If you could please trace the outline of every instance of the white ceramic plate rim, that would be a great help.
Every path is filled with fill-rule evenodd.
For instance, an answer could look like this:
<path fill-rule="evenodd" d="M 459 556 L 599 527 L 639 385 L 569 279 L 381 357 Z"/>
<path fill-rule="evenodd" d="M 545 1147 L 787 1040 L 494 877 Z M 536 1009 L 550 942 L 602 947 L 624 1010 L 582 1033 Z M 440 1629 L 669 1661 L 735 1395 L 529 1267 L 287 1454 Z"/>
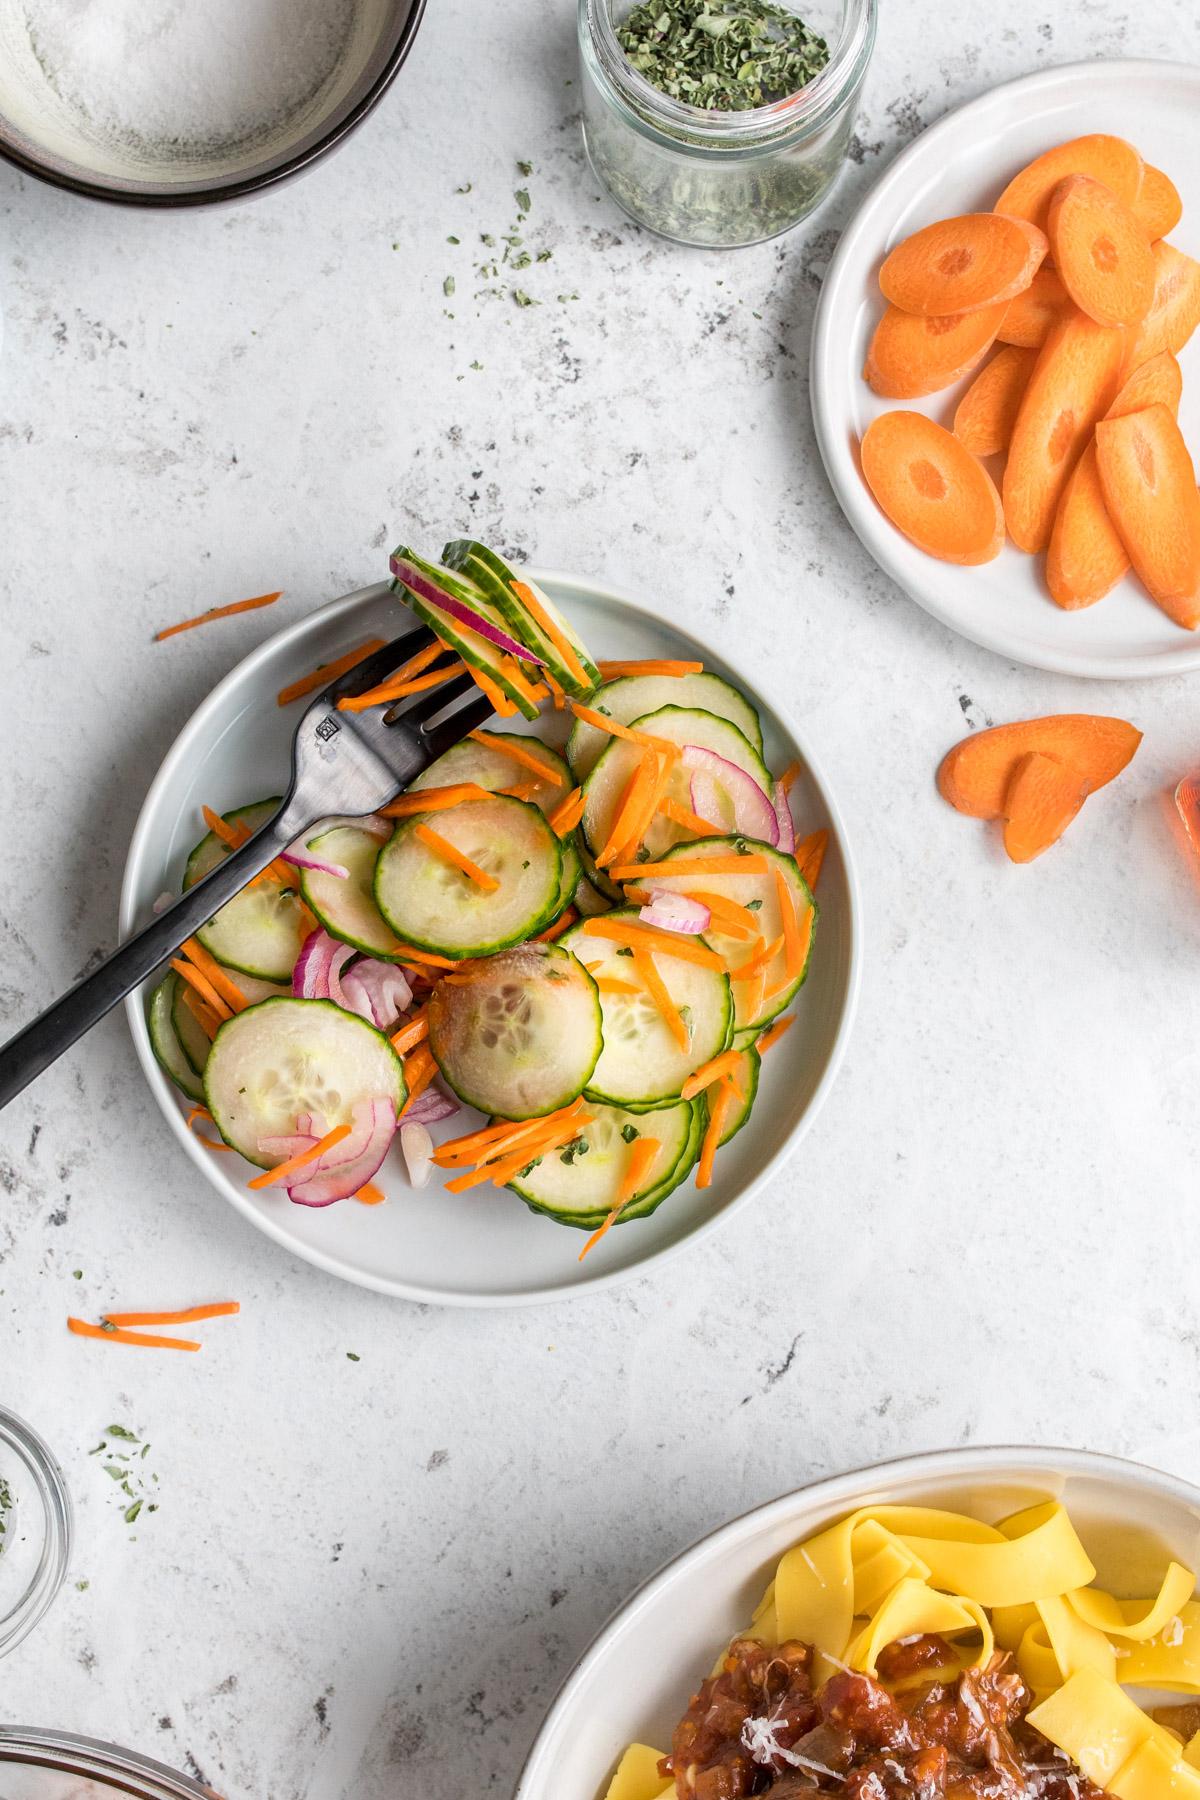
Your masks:
<path fill-rule="evenodd" d="M 665 1587 L 685 1575 L 692 1566 L 720 1556 L 727 1547 L 799 1512 L 852 1510 L 864 1493 L 878 1491 L 918 1473 L 951 1482 L 1003 1477 L 1015 1465 L 1057 1476 L 1104 1476 L 1165 1499 L 1180 1501 L 1200 1511 L 1200 1487 L 1140 1462 L 1097 1452 L 1065 1448 L 998 1445 L 927 1451 L 860 1467 L 820 1479 L 753 1508 L 707 1534 L 663 1564 L 614 1611 L 589 1644 L 557 1692 L 518 1778 L 514 1800 L 535 1800 L 554 1789 L 549 1766 L 563 1722 L 571 1713 L 576 1689 L 584 1685 L 594 1664 L 607 1653 L 611 1640 L 626 1630 Z"/>
<path fill-rule="evenodd" d="M 986 135 L 989 113 L 1009 114 L 1014 96 L 1034 98 L 1044 89 L 1119 70 L 1129 78 L 1169 75 L 1175 81 L 1189 65 L 1162 59 L 1109 59 L 1059 65 L 1014 79 L 963 105 L 920 134 L 895 160 L 868 195 L 841 240 L 830 265 L 818 301 L 811 346 L 810 385 L 815 434 L 827 475 L 845 516 L 869 554 L 911 599 L 953 632 L 1008 660 L 1054 673 L 1099 680 L 1176 675 L 1200 668 L 1200 634 L 1194 634 L 1176 648 L 1145 654 L 1107 657 L 1087 652 L 1016 648 L 1007 633 L 977 625 L 914 582 L 897 551 L 901 541 L 879 512 L 865 486 L 850 447 L 845 420 L 831 415 L 824 372 L 841 352 L 833 341 L 841 320 L 857 303 L 852 265 L 863 237 L 883 246 L 894 214 L 893 194 L 914 165 L 951 158 L 953 143 L 969 120 Z"/>
<path fill-rule="evenodd" d="M 748 1205 L 791 1158 L 819 1112 L 841 1066 L 857 1006 L 861 980 L 861 902 L 857 874 L 842 815 L 805 738 L 768 684 L 750 680 L 727 655 L 718 658 L 750 695 L 759 695 L 788 726 L 841 847 L 847 889 L 849 958 L 844 1003 L 826 1065 L 807 1108 L 784 1143 L 753 1178 L 712 1217 L 634 1264 L 570 1284 L 545 1285 L 525 1292 L 481 1293 L 373 1276 L 336 1255 L 293 1238 L 282 1224 L 254 1209 L 248 1200 L 217 1186 L 216 1191 L 256 1227 L 291 1254 L 354 1285 L 419 1303 L 482 1309 L 548 1303 L 597 1293 L 640 1277 L 665 1260 L 697 1245 Z M 130 842 L 120 894 L 118 928 L 122 940 L 133 930 L 139 895 L 158 888 L 158 876 L 146 877 L 147 846 L 160 799 L 181 766 L 193 757 L 210 715 L 228 692 L 255 678 L 261 666 L 320 622 L 337 620 L 388 591 L 387 583 L 375 583 L 329 602 L 264 641 L 220 680 L 195 710 L 166 755 L 145 797 Z M 187 1128 L 182 1111 L 169 1100 L 173 1092 L 151 1049 L 141 987 L 126 997 L 125 1010 L 138 1059 L 158 1106 L 180 1146 L 213 1187 L 210 1155 Z M 690 632 L 627 595 L 578 575 L 532 568 L 530 577 L 541 584 L 575 586 L 597 601 L 662 624 L 707 655 L 706 646 Z"/>

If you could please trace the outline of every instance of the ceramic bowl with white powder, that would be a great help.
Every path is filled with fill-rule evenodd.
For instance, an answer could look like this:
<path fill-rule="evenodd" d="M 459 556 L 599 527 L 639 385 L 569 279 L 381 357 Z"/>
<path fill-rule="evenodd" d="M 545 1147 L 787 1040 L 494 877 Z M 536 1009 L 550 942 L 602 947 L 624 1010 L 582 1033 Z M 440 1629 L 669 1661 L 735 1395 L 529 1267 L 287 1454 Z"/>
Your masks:
<path fill-rule="evenodd" d="M 420 21 L 426 0 L 202 0 L 31 0 L 0 0 L 0 154 L 34 175 L 93 197 L 144 205 L 187 205 L 243 196 L 293 175 L 339 142 L 378 100 L 402 64 Z"/>

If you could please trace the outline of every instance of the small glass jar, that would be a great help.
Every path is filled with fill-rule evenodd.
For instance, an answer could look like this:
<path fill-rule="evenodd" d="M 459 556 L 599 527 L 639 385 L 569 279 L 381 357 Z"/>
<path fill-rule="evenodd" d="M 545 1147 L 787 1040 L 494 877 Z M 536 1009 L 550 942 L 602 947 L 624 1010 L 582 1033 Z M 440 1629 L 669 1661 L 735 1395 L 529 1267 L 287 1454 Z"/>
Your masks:
<path fill-rule="evenodd" d="M 578 0 L 585 146 L 593 169 L 603 186 L 637 222 L 674 241 L 700 246 L 735 247 L 763 241 L 787 230 L 809 215 L 827 194 L 843 162 L 875 36 L 878 0 L 815 0 L 813 7 L 797 7 L 806 23 L 825 37 L 831 53 L 824 70 L 795 94 L 761 107 L 739 112 L 703 110 L 659 92 L 631 63 L 619 45 L 614 26 L 629 12 L 632 0 Z"/>
<path fill-rule="evenodd" d="M 0 1407 L 0 1658 L 16 1647 L 39 1622 L 61 1588 L 69 1562 L 73 1532 L 71 1503 L 64 1477 L 51 1451 L 36 1433 L 17 1416 Z"/>

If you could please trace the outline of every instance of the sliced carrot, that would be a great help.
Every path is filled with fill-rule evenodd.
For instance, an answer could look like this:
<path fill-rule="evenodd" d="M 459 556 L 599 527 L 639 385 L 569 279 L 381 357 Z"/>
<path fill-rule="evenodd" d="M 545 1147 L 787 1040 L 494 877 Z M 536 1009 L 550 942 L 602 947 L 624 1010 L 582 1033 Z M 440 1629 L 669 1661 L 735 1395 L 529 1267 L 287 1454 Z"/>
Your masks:
<path fill-rule="evenodd" d="M 619 803 L 607 837 L 596 858 L 597 868 L 604 869 L 613 863 L 630 839 L 633 822 L 641 813 L 657 772 L 657 760 L 648 754 L 643 754 L 633 768 Z"/>
<path fill-rule="evenodd" d="M 202 1305 L 182 1310 L 115 1313 L 110 1311 L 103 1316 L 109 1323 L 120 1328 L 201 1322 L 213 1318 L 237 1315 L 240 1311 L 240 1303 L 232 1301 Z"/>
<path fill-rule="evenodd" d="M 869 346 L 863 372 L 868 385 L 882 398 L 909 399 L 925 396 L 951 385 L 972 369 L 990 349 L 1006 319 L 1010 303 L 1003 302 L 977 311 L 939 316 L 918 316 L 889 305 L 877 324 Z"/>
<path fill-rule="evenodd" d="M 888 254 L 879 271 L 879 287 L 887 300 L 905 312 L 925 316 L 946 316 L 1004 303 L 1028 287 L 1047 252 L 1047 237 L 1038 227 L 1024 220 L 983 212 L 936 221 L 907 237 Z"/>
<path fill-rule="evenodd" d="M 1036 358 L 1036 351 L 1011 345 L 1002 346 L 974 379 L 959 402 L 954 415 L 953 433 L 972 455 L 983 457 L 1000 453 L 1007 448 L 1015 418 Z"/>
<path fill-rule="evenodd" d="M 531 770 L 543 780 L 557 787 L 561 782 L 561 774 L 559 769 L 538 757 L 534 752 L 510 739 L 498 737 L 481 729 L 476 729 L 467 734 L 470 738 L 484 746 L 498 751 Z"/>
<path fill-rule="evenodd" d="M 225 1001 L 235 1012 L 245 1009 L 248 1003 L 244 993 L 212 955 L 194 938 L 188 938 L 182 946 L 182 952 L 207 979 Z"/>
<path fill-rule="evenodd" d="M 669 796 L 660 798 L 658 810 L 673 822 L 701 837 L 724 835 L 724 829 L 720 824 L 705 819 L 680 802 Z"/>
<path fill-rule="evenodd" d="M 1086 175 L 1073 175 L 1063 180 L 1052 193 L 1048 228 L 1056 267 L 1072 302 L 1099 324 L 1109 326 L 1131 325 L 1142 321 L 1153 299 L 1155 280 L 1150 241 L 1134 213 L 1110 189 Z"/>
<path fill-rule="evenodd" d="M 642 991 L 637 984 L 628 982 L 617 978 L 597 973 L 593 976 L 593 980 L 600 993 L 635 995 Z"/>
<path fill-rule="evenodd" d="M 554 1114 L 551 1119 L 530 1122 L 540 1128 L 505 1141 L 497 1154 L 481 1161 L 473 1171 L 456 1177 L 445 1184 L 448 1192 L 464 1192 L 488 1180 L 497 1186 L 504 1186 L 527 1165 L 543 1155 L 572 1141 L 586 1126 L 594 1121 L 594 1116 L 581 1112 L 572 1118 L 561 1120 Z"/>
<path fill-rule="evenodd" d="M 652 951 L 723 972 L 727 965 L 714 951 L 680 934 L 668 932 L 630 920 L 615 920 L 606 915 L 584 920 L 582 930 L 585 935 L 602 937 L 618 944 Z"/>
<path fill-rule="evenodd" d="M 536 780 L 515 784 L 495 790 L 497 794 L 525 801 L 533 799 L 543 784 Z"/>
<path fill-rule="evenodd" d="M 881 414 L 870 423 L 861 441 L 862 473 L 879 507 L 897 529 L 928 554 L 959 565 L 975 565 L 994 559 L 1004 544 L 1004 520 L 999 495 L 988 473 L 949 431 L 916 411 L 897 410 Z"/>
<path fill-rule="evenodd" d="M 337 703 L 337 709 L 353 713 L 363 712 L 377 706 L 392 704 L 413 694 L 433 689 L 453 677 L 465 672 L 467 666 L 460 659 L 416 677 L 402 679 L 395 677 L 359 695 L 342 697 Z"/>
<path fill-rule="evenodd" d="M 1058 840 L 1079 811 L 1089 793 L 1087 781 L 1077 769 L 1039 751 L 1033 751 L 1019 759 L 1011 778 L 1005 803 L 1004 848 L 1013 863 L 1026 863 L 1037 857 Z"/>
<path fill-rule="evenodd" d="M 776 785 L 786 797 L 789 793 L 800 773 L 801 767 L 799 760 L 795 758 L 784 770 L 776 780 Z"/>
<path fill-rule="evenodd" d="M 555 710 L 560 711 L 564 710 L 566 702 L 566 696 L 564 691 L 547 668 L 543 674 L 543 678 L 550 692 Z"/>
<path fill-rule="evenodd" d="M 1169 349 L 1165 349 L 1134 368 L 1127 375 L 1106 417 L 1113 418 L 1137 411 L 1157 402 L 1164 404 L 1177 417 L 1182 394 L 1182 373 L 1179 363 Z"/>
<path fill-rule="evenodd" d="M 582 788 L 577 786 L 564 797 L 548 816 L 548 821 L 557 836 L 563 837 L 577 826 L 582 816 L 584 801 Z"/>
<path fill-rule="evenodd" d="M 651 748 L 676 760 L 679 754 L 679 746 L 633 727 L 624 725 L 574 699 L 571 703 L 571 709 L 578 718 L 608 734 L 638 745 L 643 748 Z"/>
<path fill-rule="evenodd" d="M 456 868 L 484 892 L 496 892 L 499 886 L 498 880 L 467 856 L 442 835 L 423 823 L 414 826 L 413 834 L 433 853 Z"/>
<path fill-rule="evenodd" d="M 552 942 L 565 933 L 577 920 L 579 915 L 573 906 L 568 906 L 559 918 L 532 939 L 533 942 Z"/>
<path fill-rule="evenodd" d="M 785 959 L 785 981 L 790 982 L 796 980 L 802 972 L 807 951 L 807 943 L 804 926 L 798 915 L 794 896 L 781 868 L 777 864 L 773 872 L 777 903 L 782 919 Z M 808 937 L 811 937 L 811 919 L 812 909 L 810 905 L 804 910 L 809 927 Z"/>
<path fill-rule="evenodd" d="M 184 620 L 155 632 L 155 641 L 162 641 L 178 634 L 219 619 L 262 608 L 280 599 L 283 589 L 274 592 L 261 595 L 212 609 L 200 615 Z"/>
<path fill-rule="evenodd" d="M 316 1160 L 328 1149 L 332 1148 L 350 1134 L 350 1125 L 344 1123 L 334 1127 L 310 1147 L 257 1176 L 248 1183 L 248 1187 L 253 1190 L 264 1189 L 286 1179 L 299 1169 Z"/>
<path fill-rule="evenodd" d="M 690 1039 L 684 1019 L 674 1002 L 657 968 L 650 950 L 635 943 L 633 954 L 634 966 L 681 1052 L 686 1054 L 690 1046 Z"/>
<path fill-rule="evenodd" d="M 624 660 L 605 660 L 598 663 L 600 674 L 605 681 L 629 675 L 648 675 L 672 677 L 682 677 L 703 672 L 703 662 L 668 659 L 628 659 Z"/>
<path fill-rule="evenodd" d="M 195 1138 L 207 1148 L 218 1153 L 232 1153 L 233 1147 L 219 1138 L 212 1138 L 197 1128 L 202 1118 L 212 1121 L 207 1109 L 193 1108 L 187 1118 L 186 1123 Z"/>
<path fill-rule="evenodd" d="M 520 581 L 512 581 L 510 586 L 557 652 L 568 671 L 584 690 L 591 689 L 592 682 L 562 626 L 549 614 L 536 593 L 528 584 Z"/>
<path fill-rule="evenodd" d="M 121 1344 L 194 1352 L 198 1352 L 202 1346 L 196 1341 L 124 1330 L 103 1325 L 94 1325 L 76 1318 L 68 1317 L 67 1322 L 68 1330 L 76 1335 L 88 1338 L 102 1339 Z"/>
<path fill-rule="evenodd" d="M 184 985 L 181 996 L 182 1000 L 210 1041 L 214 1038 L 222 1020 L 191 986 Z"/>
<path fill-rule="evenodd" d="M 715 924 L 726 934 L 756 938 L 760 935 L 757 915 L 747 907 L 711 890 L 689 889 L 687 897 L 708 908 Z M 633 898 L 632 890 L 626 889 L 628 897 Z"/>
<path fill-rule="evenodd" d="M 191 963 L 182 958 L 171 958 L 170 965 L 188 985 L 194 988 L 221 1022 L 233 1017 L 233 1010 L 204 975 Z"/>
<path fill-rule="evenodd" d="M 428 1037 L 428 1005 L 420 1008 L 399 1031 L 392 1035 L 390 1041 L 397 1053 L 403 1055 L 414 1048 Z"/>
<path fill-rule="evenodd" d="M 794 857 L 801 875 L 810 890 L 815 889 L 821 871 L 829 840 L 828 829 L 819 829 L 798 842 L 794 852 Z"/>
<path fill-rule="evenodd" d="M 427 965 L 434 968 L 452 971 L 460 967 L 459 962 L 416 948 L 405 943 L 398 943 L 394 950 L 390 953 L 394 960 L 398 960 L 403 964 L 413 963 L 419 965 Z"/>
<path fill-rule="evenodd" d="M 511 1146 L 536 1136 L 543 1130 L 578 1119 L 586 1108 L 582 1097 L 565 1107 L 536 1119 L 519 1122 L 503 1121 L 447 1141 L 434 1152 L 434 1161 L 441 1166 L 453 1166 L 460 1163 L 486 1160 L 490 1154 L 503 1155 Z"/>
<path fill-rule="evenodd" d="M 1182 201 L 1177 189 L 1165 173 L 1152 165 L 1145 164 L 1141 185 L 1131 208 L 1151 242 L 1166 236 L 1178 223 L 1182 215 Z"/>
<path fill-rule="evenodd" d="M 500 668 L 503 676 L 522 698 L 533 705 L 547 697 L 547 689 L 539 682 L 529 680 L 515 657 L 505 656 L 501 659 Z"/>
<path fill-rule="evenodd" d="M 1200 323 L 1200 265 L 1167 241 L 1161 239 L 1152 246 L 1155 273 L 1154 295 L 1148 312 L 1132 337 L 1126 360 L 1126 370 L 1132 370 L 1165 348 L 1178 356 Z"/>
<path fill-rule="evenodd" d="M 1100 326 L 1077 309 L 1050 331 L 1031 376 L 1013 428 L 1002 486 L 1004 518 L 1009 534 L 1020 549 L 1035 553 L 1047 546 L 1060 496 L 1094 426 L 1111 405 L 1119 385 L 1125 335 L 1118 329 Z"/>
<path fill-rule="evenodd" d="M 781 935 L 769 941 L 760 938 L 759 946 L 747 960 L 731 972 L 731 979 L 735 982 L 747 982 L 764 976 L 767 968 L 784 949 L 784 939 Z"/>
<path fill-rule="evenodd" d="M 474 680 L 491 704 L 495 712 L 502 718 L 510 718 L 516 715 L 517 709 L 515 705 L 492 679 L 481 670 L 472 665 L 469 670 Z"/>
<path fill-rule="evenodd" d="M 1003 817 L 1007 792 L 1018 760 L 1035 749 L 1076 769 L 1087 780 L 1089 791 L 1095 791 L 1117 777 L 1136 753 L 1142 733 L 1121 719 L 1085 714 L 1064 714 L 1017 722 L 974 732 L 948 752 L 937 773 L 937 785 L 944 799 L 959 811 L 978 818 L 993 819 Z"/>
<path fill-rule="evenodd" d="M 251 833 L 249 827 L 242 821 L 232 825 L 207 805 L 203 805 L 201 809 L 204 821 L 209 830 L 230 848 L 237 848 L 249 839 Z"/>
<path fill-rule="evenodd" d="M 1200 623 L 1200 501 L 1193 464 L 1177 424 L 1166 406 L 1158 402 L 1141 411 L 1101 423 L 1096 430 L 1098 465 L 1105 504 L 1138 576 L 1158 604 L 1179 626 L 1193 631 Z"/>
<path fill-rule="evenodd" d="M 743 986 L 741 1001 L 746 1016 L 756 1018 L 763 1008 L 764 1000 L 766 968 L 763 966 L 747 979 Z M 740 978 L 736 974 L 731 978 L 736 981 Z M 778 947 L 783 947 L 781 938 Z"/>
<path fill-rule="evenodd" d="M 579 1254 L 578 1259 L 581 1263 L 591 1249 L 595 1247 L 613 1226 L 625 1208 L 644 1186 L 661 1149 L 661 1141 L 650 1137 L 639 1137 L 634 1140 L 618 1192 L 617 1202 L 598 1229 L 590 1235 Z"/>
<path fill-rule="evenodd" d="M 739 1072 L 741 1052 L 735 1049 L 730 1049 L 720 1053 L 698 1069 L 684 1083 L 681 1090 L 681 1097 L 688 1101 L 705 1088 L 725 1079 L 733 1080 Z"/>
<path fill-rule="evenodd" d="M 724 1129 L 726 1118 L 734 1097 L 731 1087 L 722 1083 L 718 1088 L 716 1096 L 710 1101 L 708 1125 L 704 1137 L 694 1185 L 699 1189 L 707 1188 L 711 1183 L 715 1157 Z"/>
<path fill-rule="evenodd" d="M 407 792 L 378 810 L 382 816 L 392 818 L 408 817 L 422 812 L 444 810 L 468 802 L 492 799 L 492 792 L 473 782 L 465 782 L 438 786 Z"/>
<path fill-rule="evenodd" d="M 429 1086 L 438 1072 L 438 1066 L 426 1043 L 419 1043 L 404 1059 L 404 1073 L 408 1094 L 397 1118 L 402 1120 L 417 1099 Z"/>
<path fill-rule="evenodd" d="M 307 675 L 281 689 L 277 695 L 277 705 L 283 707 L 329 684 L 383 647 L 386 641 L 379 638 L 372 638 L 360 646 L 327 663 L 320 664 Z"/>
<path fill-rule="evenodd" d="M 1024 348 L 1041 348 L 1054 325 L 1070 312 L 1072 304 L 1056 270 L 1043 265 L 1036 273 L 1029 288 L 1010 302 L 996 337 L 1001 343 Z"/>
<path fill-rule="evenodd" d="M 1068 141 L 1045 152 L 1019 172 L 1004 189 L 994 207 L 994 212 L 1027 220 L 1045 230 L 1054 191 L 1066 177 L 1086 175 L 1103 184 L 1128 206 L 1134 204 L 1143 180 L 1143 162 L 1139 152 L 1126 140 L 1105 134 L 1092 134 Z"/>
<path fill-rule="evenodd" d="M 718 853 L 689 857 L 685 862 L 650 862 L 614 868 L 610 872 L 611 878 L 618 881 L 629 880 L 639 881 L 660 877 L 674 877 L 686 872 L 687 876 L 731 874 L 746 875 L 767 873 L 771 865 L 761 853 Z"/>
<path fill-rule="evenodd" d="M 375 1206 L 383 1203 L 386 1199 L 385 1193 L 373 1183 L 368 1182 L 354 1194 L 354 1198 L 362 1204 L 369 1206 Z"/>
<path fill-rule="evenodd" d="M 757 1041 L 757 1048 L 760 1054 L 764 1054 L 788 1032 L 795 1022 L 795 1015 L 789 1015 L 775 1022 Z"/>

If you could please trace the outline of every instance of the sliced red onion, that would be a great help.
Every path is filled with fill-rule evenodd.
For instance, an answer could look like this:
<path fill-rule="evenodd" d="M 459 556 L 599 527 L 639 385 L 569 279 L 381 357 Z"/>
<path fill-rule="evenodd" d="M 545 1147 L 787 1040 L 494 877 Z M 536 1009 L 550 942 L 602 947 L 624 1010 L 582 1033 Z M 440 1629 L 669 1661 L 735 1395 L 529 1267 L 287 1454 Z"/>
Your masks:
<path fill-rule="evenodd" d="M 381 1096 L 357 1104 L 352 1110 L 350 1135 L 327 1150 L 311 1164 L 298 1171 L 296 1179 L 288 1185 L 289 1198 L 296 1204 L 312 1207 L 324 1207 L 356 1194 L 378 1171 L 396 1132 L 396 1111 L 391 1099 Z"/>
<path fill-rule="evenodd" d="M 353 947 L 340 942 L 322 929 L 317 929 L 305 941 L 293 970 L 293 997 L 312 999 L 330 999 L 348 1011 L 355 1010 L 347 1001 L 340 979 L 341 970 L 355 952 Z"/>
<path fill-rule="evenodd" d="M 444 612 L 517 659 L 545 667 L 544 660 L 500 629 L 488 619 L 443 589 L 413 564 L 394 555 L 389 559 L 393 576 L 422 600 Z"/>
<path fill-rule="evenodd" d="M 653 926 L 683 934 L 694 935 L 706 931 L 712 922 L 710 908 L 684 894 L 653 888 L 651 901 L 640 909 L 639 919 Z"/>
<path fill-rule="evenodd" d="M 773 804 L 778 826 L 777 848 L 781 851 L 790 854 L 794 852 L 796 841 L 795 826 L 790 810 L 788 793 L 776 782 L 773 789 Z"/>
<path fill-rule="evenodd" d="M 681 758 L 683 765 L 692 770 L 691 791 L 692 809 L 702 817 L 718 822 L 724 799 L 732 808 L 732 827 L 735 832 L 775 846 L 779 837 L 779 823 L 772 801 L 750 775 L 731 762 L 700 746 L 688 744 L 683 747 Z"/>
<path fill-rule="evenodd" d="M 406 1121 L 400 1128 L 400 1142 L 411 1185 L 415 1188 L 423 1188 L 428 1182 L 432 1172 L 433 1140 L 424 1123 Z"/>
<path fill-rule="evenodd" d="M 294 867 L 318 872 L 348 880 L 349 870 L 343 865 L 326 861 L 312 854 L 302 839 L 282 852 L 280 860 Z"/>
<path fill-rule="evenodd" d="M 426 1125 L 454 1116 L 460 1109 L 460 1104 L 431 1085 L 414 1100 L 404 1113 L 404 1124 L 410 1123 Z"/>
<path fill-rule="evenodd" d="M 364 957 L 347 970 L 341 981 L 346 1006 L 380 1030 L 393 1025 L 412 1003 L 412 990 L 402 970 L 392 963 Z"/>
<path fill-rule="evenodd" d="M 314 1113 L 305 1113 L 298 1116 L 297 1121 L 297 1131 L 302 1134 L 306 1134 L 315 1140 L 326 1135 L 329 1128 L 328 1124 L 323 1115 Z"/>
<path fill-rule="evenodd" d="M 312 1147 L 324 1133 L 317 1134 L 301 1130 L 294 1134 L 286 1135 L 269 1135 L 258 1139 L 258 1147 L 261 1154 L 278 1162 L 286 1161 Z"/>

